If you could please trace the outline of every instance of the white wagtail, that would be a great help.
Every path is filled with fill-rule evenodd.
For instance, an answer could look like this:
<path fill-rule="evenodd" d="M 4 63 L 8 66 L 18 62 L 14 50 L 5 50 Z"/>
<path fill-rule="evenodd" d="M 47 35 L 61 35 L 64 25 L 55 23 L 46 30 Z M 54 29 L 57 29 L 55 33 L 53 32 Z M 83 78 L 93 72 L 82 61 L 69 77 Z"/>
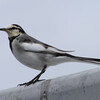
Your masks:
<path fill-rule="evenodd" d="M 37 70 L 41 70 L 41 71 L 35 78 L 30 81 L 26 83 L 20 84 L 20 86 L 24 85 L 28 86 L 28 85 L 36 83 L 37 81 L 41 81 L 39 79 L 40 77 L 45 71 L 47 67 L 59 64 L 66 62 L 84 62 L 89 63 L 100 64 L 100 59 L 90 58 L 74 56 L 75 55 L 68 54 L 69 51 L 66 51 L 60 50 L 50 45 L 44 43 L 34 38 L 29 36 L 19 25 L 13 24 L 5 28 L 1 28 L 0 31 L 4 31 L 8 33 L 9 42 L 11 51 L 18 61 L 19 61 L 23 64 L 31 68 L 33 68 Z"/>

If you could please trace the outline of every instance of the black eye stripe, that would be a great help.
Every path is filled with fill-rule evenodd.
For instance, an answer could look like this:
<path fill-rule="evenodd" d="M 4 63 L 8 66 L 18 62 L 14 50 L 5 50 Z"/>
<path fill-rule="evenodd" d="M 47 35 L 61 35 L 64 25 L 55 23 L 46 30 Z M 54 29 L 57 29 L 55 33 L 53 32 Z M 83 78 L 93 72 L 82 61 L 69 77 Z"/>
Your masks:
<path fill-rule="evenodd" d="M 16 30 L 14 29 L 20 30 L 18 28 L 12 27 L 13 28 L 9 28 L 9 30 Z"/>
<path fill-rule="evenodd" d="M 25 33 L 25 31 L 21 28 L 12 27 L 12 28 L 7 29 L 10 30 L 19 30 L 19 32 Z"/>

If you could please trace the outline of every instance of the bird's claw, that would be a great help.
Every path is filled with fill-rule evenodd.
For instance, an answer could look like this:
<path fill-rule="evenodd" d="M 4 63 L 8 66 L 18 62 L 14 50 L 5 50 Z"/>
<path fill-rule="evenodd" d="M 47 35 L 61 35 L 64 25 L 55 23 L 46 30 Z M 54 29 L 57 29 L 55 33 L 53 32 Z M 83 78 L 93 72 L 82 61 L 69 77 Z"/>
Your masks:
<path fill-rule="evenodd" d="M 18 84 L 18 86 L 28 86 L 32 84 L 36 84 L 34 83 L 46 80 L 44 79 L 40 80 L 36 80 L 27 82 L 22 84 Z"/>

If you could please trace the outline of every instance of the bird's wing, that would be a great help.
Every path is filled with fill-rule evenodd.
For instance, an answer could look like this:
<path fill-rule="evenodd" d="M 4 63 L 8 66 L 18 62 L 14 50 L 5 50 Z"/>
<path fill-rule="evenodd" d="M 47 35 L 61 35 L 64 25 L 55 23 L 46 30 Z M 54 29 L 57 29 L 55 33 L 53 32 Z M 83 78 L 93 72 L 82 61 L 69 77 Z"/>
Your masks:
<path fill-rule="evenodd" d="M 42 42 L 38 40 L 36 40 L 36 39 L 31 37 L 27 35 L 24 35 L 24 37 L 21 37 L 19 42 L 21 42 L 21 46 L 25 49 L 24 50 L 31 52 L 38 52 L 42 53 L 40 52 L 51 53 L 51 52 L 54 53 L 61 53 L 74 52 L 72 51 L 65 51 L 61 50 L 49 45 Z"/>
<path fill-rule="evenodd" d="M 48 45 L 48 46 L 44 44 L 36 43 L 31 42 L 33 43 L 23 43 L 25 42 L 21 43 L 21 45 L 24 49 L 25 51 L 30 52 L 41 53 L 48 54 L 52 54 L 53 55 L 63 53 L 64 54 L 68 52 L 69 51 L 66 51 L 60 50 L 54 47 Z M 72 52 L 71 50 L 70 52 Z"/>

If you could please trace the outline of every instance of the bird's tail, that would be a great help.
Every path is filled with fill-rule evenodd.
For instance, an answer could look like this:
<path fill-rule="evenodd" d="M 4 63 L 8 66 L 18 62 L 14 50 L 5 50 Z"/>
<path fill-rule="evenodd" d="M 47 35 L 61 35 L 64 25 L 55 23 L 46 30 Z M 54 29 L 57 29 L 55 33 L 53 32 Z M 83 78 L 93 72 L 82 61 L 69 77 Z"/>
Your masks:
<path fill-rule="evenodd" d="M 100 59 L 92 58 L 82 57 L 75 56 L 71 57 L 75 59 L 74 60 L 81 62 L 89 63 L 96 64 L 100 64 Z"/>
<path fill-rule="evenodd" d="M 64 63 L 64 62 L 81 62 L 81 63 L 91 63 L 91 64 L 97 64 L 100 65 L 100 59 L 97 59 L 98 58 L 78 57 L 78 56 L 75 56 L 67 53 L 51 53 L 56 56 L 55 57 L 51 59 L 50 58 L 48 64 L 46 65 L 51 66 L 52 65 L 53 66 L 53 65 L 57 65 L 57 64 Z M 55 58 L 56 57 L 56 58 Z"/>

